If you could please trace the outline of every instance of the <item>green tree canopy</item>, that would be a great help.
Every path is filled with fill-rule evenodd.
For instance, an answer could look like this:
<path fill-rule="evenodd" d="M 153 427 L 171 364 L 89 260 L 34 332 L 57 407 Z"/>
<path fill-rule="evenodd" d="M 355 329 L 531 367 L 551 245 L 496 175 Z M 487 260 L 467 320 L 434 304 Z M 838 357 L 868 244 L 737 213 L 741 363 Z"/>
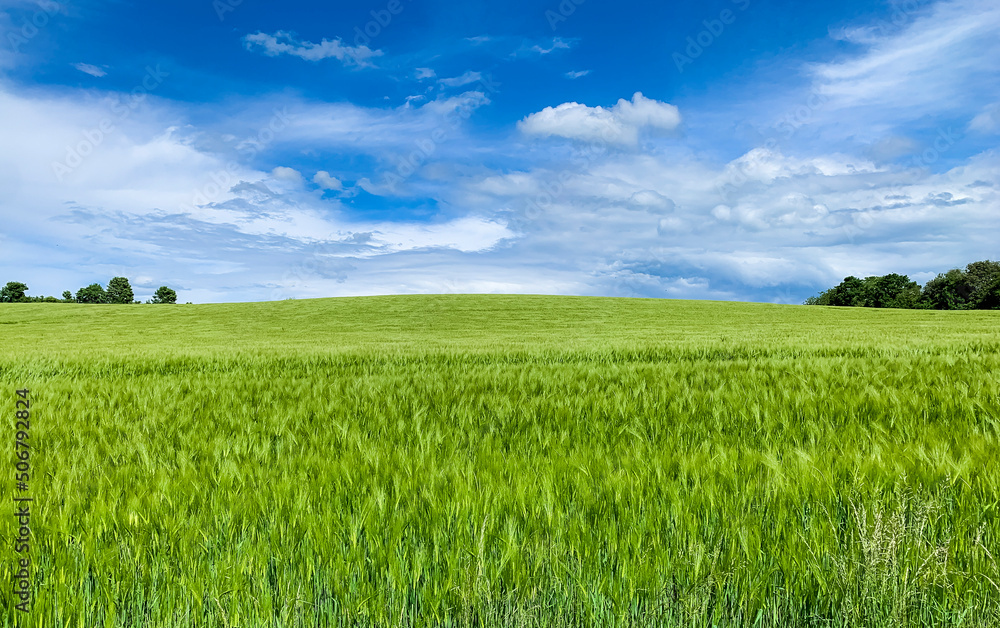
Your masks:
<path fill-rule="evenodd" d="M 18 302 L 25 299 L 25 294 L 29 288 L 25 283 L 12 281 L 7 283 L 3 288 L 0 288 L 0 302 L 4 302 L 9 303 L 14 302 Z"/>
<path fill-rule="evenodd" d="M 893 273 L 883 276 L 875 276 L 866 278 L 865 282 L 866 290 L 865 305 L 869 307 L 882 308 L 912 308 L 916 306 L 920 296 L 920 285 L 910 280 L 908 276 Z"/>
<path fill-rule="evenodd" d="M 985 260 L 968 264 L 965 272 L 971 291 L 970 299 L 971 307 L 985 309 L 993 309 L 998 306 L 994 302 L 993 295 L 995 288 L 1000 282 L 1000 262 Z"/>
<path fill-rule="evenodd" d="M 107 302 L 114 304 L 131 304 L 134 298 L 133 290 L 127 278 L 123 277 L 114 277 L 109 283 L 107 290 Z"/>
<path fill-rule="evenodd" d="M 177 293 L 173 290 L 166 286 L 160 286 L 154 294 L 151 302 L 155 304 L 175 304 L 177 300 Z"/>
<path fill-rule="evenodd" d="M 77 302 L 95 304 L 107 303 L 107 294 L 104 289 L 100 284 L 96 283 L 76 291 L 76 298 Z"/>
<path fill-rule="evenodd" d="M 851 306 L 860 307 L 866 304 L 866 295 L 867 291 L 864 281 L 854 276 L 848 276 L 841 283 L 833 289 L 829 299 L 829 305 L 836 306 Z"/>
<path fill-rule="evenodd" d="M 966 273 L 959 269 L 952 269 L 946 273 L 940 274 L 924 286 L 921 297 L 921 304 L 928 308 L 947 310 L 969 309 L 973 304 L 971 300 L 973 288 Z"/>

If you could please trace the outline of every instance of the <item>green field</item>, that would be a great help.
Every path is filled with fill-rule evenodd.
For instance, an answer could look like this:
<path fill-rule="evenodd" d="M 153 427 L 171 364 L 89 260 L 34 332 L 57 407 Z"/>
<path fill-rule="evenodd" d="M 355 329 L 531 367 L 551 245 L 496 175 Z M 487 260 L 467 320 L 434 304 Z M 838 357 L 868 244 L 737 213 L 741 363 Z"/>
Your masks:
<path fill-rule="evenodd" d="M 3 623 L 40 627 L 202 626 L 1000 626 L 1000 312 L 949 312 L 540 296 L 404 296 L 221 305 L 131 306 L 16 304 L 0 306 L 0 396 L 9 453 L 0 487 L 7 514 L 0 516 Z M 31 389 L 33 612 L 27 617 L 14 609 L 14 437 L 15 389 Z"/>

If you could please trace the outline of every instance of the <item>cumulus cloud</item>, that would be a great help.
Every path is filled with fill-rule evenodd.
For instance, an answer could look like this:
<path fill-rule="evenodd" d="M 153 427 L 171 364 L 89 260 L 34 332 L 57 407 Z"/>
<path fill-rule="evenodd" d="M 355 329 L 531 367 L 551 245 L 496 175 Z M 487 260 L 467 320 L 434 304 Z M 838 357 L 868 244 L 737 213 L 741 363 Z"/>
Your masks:
<path fill-rule="evenodd" d="M 525 134 L 544 137 L 555 136 L 584 141 L 604 140 L 608 143 L 629 146 L 637 144 L 640 130 L 647 129 L 673 131 L 680 125 L 681 117 L 676 106 L 644 97 L 640 92 L 636 92 L 630 101 L 621 99 L 611 109 L 599 106 L 591 107 L 574 102 L 564 103 L 555 107 L 547 107 L 541 111 L 529 115 L 518 123 L 519 130 Z"/>
<path fill-rule="evenodd" d="M 364 45 L 360 46 L 345 45 L 339 37 L 333 40 L 324 39 L 319 43 L 298 41 L 293 34 L 287 31 L 277 31 L 274 35 L 261 32 L 245 36 L 243 40 L 247 50 L 261 49 L 265 55 L 274 57 L 284 54 L 295 56 L 310 61 L 317 61 L 329 58 L 334 58 L 349 66 L 368 67 L 372 66 L 371 59 L 383 55 L 382 50 L 373 50 Z"/>
<path fill-rule="evenodd" d="M 637 191 L 630 197 L 629 202 L 630 206 L 653 211 L 664 212 L 669 212 L 674 210 L 675 206 L 674 202 L 669 198 L 653 190 L 646 190 Z"/>
<path fill-rule="evenodd" d="M 271 172 L 271 177 L 276 180 L 295 185 L 302 183 L 303 178 L 300 172 L 292 168 L 279 166 L 274 168 Z"/>
<path fill-rule="evenodd" d="M 342 183 L 338 178 L 331 176 L 327 171 L 318 171 L 313 178 L 313 182 L 322 189 L 327 190 L 339 191 L 343 189 Z"/>

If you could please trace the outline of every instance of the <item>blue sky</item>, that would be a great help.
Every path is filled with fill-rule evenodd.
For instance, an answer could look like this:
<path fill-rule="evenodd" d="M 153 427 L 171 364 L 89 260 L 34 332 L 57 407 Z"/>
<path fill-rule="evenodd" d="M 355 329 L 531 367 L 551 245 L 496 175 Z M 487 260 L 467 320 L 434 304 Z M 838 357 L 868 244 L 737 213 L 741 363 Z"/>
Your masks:
<path fill-rule="evenodd" d="M 238 0 L 171 2 L 0 0 L 0 281 L 25 281 L 33 294 L 55 294 L 124 274 L 144 300 L 163 283 L 177 289 L 182 301 L 217 302 L 376 294 L 501 292 L 797 302 L 849 276 L 904 272 L 920 282 L 974 260 L 998 258 L 1000 192 L 1000 6 L 988 0 L 815 3 L 730 0 L 696 3 L 565 0 L 496 3 L 387 0 L 358 3 Z"/>

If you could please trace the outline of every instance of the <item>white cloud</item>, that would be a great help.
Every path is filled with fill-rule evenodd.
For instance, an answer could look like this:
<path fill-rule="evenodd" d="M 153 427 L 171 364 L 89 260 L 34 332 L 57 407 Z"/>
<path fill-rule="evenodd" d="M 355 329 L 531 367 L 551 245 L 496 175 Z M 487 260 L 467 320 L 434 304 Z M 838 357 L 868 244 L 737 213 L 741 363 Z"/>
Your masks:
<path fill-rule="evenodd" d="M 458 110 L 470 110 L 475 109 L 490 103 L 490 99 L 482 92 L 478 91 L 468 91 L 456 96 L 441 98 L 429 102 L 422 106 L 420 110 L 443 116 Z"/>
<path fill-rule="evenodd" d="M 580 78 L 589 74 L 591 70 L 584 70 L 582 71 L 571 71 L 564 74 L 564 76 L 570 79 L 575 79 Z"/>
<path fill-rule="evenodd" d="M 628 201 L 631 206 L 647 210 L 661 212 L 669 212 L 675 210 L 675 204 L 671 199 L 653 190 L 642 190 L 634 193 Z"/>
<path fill-rule="evenodd" d="M 143 278 L 146 283 L 176 287 L 187 301 L 275 299 L 268 285 L 281 285 L 283 273 L 296 272 L 296 257 L 327 243 L 337 249 L 334 265 L 341 280 L 350 260 L 365 259 L 364 274 L 391 263 L 379 259 L 434 250 L 443 254 L 470 255 L 489 250 L 514 235 L 501 219 L 468 213 L 421 220 L 361 220 L 335 200 L 322 200 L 302 184 L 301 172 L 283 165 L 264 172 L 242 164 L 239 138 L 266 128 L 273 113 L 268 102 L 246 107 L 222 126 L 172 127 L 183 115 L 181 105 L 150 97 L 126 119 L 115 118 L 106 101 L 73 91 L 60 94 L 38 90 L 26 95 L 0 82 L 0 133 L 8 150 L 0 154 L 0 214 L 5 224 L 0 266 L 24 269 L 23 277 L 38 293 L 55 294 L 115 275 Z M 399 131 L 432 126 L 438 115 L 430 112 L 352 108 L 355 122 L 368 120 L 377 135 L 379 126 L 399 144 L 411 141 Z M 59 181 L 53 171 L 52 164 L 87 143 L 84 159 Z M 271 144 L 256 144 L 256 160 L 267 162 L 272 145 L 296 138 L 294 125 L 277 131 Z M 327 107 L 292 103 L 306 121 L 330 117 Z M 46 232 L 45 240 L 9 238 L 5 235 Z M 313 179 L 333 188 L 337 180 L 324 171 Z M 113 121 L 100 138 L 96 132 L 106 118 Z M 369 286 L 389 286 L 369 275 Z M 28 267 L 23 259 L 47 260 Z M 305 130 L 312 138 L 324 128 Z M 244 129 L 232 128 L 234 118 Z"/>
<path fill-rule="evenodd" d="M 342 183 L 338 178 L 331 176 L 327 171 L 318 171 L 313 178 L 313 182 L 321 188 L 321 189 L 339 191 L 343 189 Z"/>
<path fill-rule="evenodd" d="M 95 77 L 103 77 L 107 75 L 107 72 L 99 67 L 91 64 L 83 63 L 76 63 L 72 66 L 80 71 Z"/>
<path fill-rule="evenodd" d="M 964 106 L 977 89 L 995 83 L 998 71 L 997 63 L 984 63 L 983 59 L 1000 59 L 1000 38 L 995 37 L 1000 27 L 1000 6 L 993 0 L 949 0 L 935 3 L 926 11 L 915 13 L 900 13 L 904 26 L 897 32 L 885 33 L 868 25 L 845 30 L 833 36 L 867 46 L 865 53 L 839 61 L 813 65 L 812 70 L 817 92 L 831 100 L 825 107 L 832 110 L 860 106 L 883 107 L 887 117 L 898 116 L 898 110 L 921 111 L 949 111 Z"/>
<path fill-rule="evenodd" d="M 523 137 L 479 139 L 452 114 L 490 103 L 482 91 L 383 108 L 272 97 L 236 102 L 217 121 L 189 115 L 189 105 L 151 97 L 126 120 L 117 120 L 83 163 L 59 183 L 50 166 L 82 143 L 111 111 L 91 91 L 18 90 L 0 80 L 0 133 L 8 150 L 0 154 L 0 216 L 4 217 L 0 266 L 26 270 L 24 279 L 38 292 L 55 293 L 120 274 L 141 279 L 142 285 L 180 284 L 182 299 L 196 301 L 419 292 L 519 292 L 797 301 L 848 276 L 900 272 L 924 279 L 953 265 L 993 256 L 1000 233 L 995 211 L 1000 204 L 1000 154 L 991 150 L 969 159 L 953 153 L 955 163 L 935 172 L 887 165 L 897 154 L 915 151 L 920 133 L 881 127 L 871 129 L 851 148 L 807 140 L 803 149 L 756 148 L 721 164 L 707 161 L 697 144 L 650 143 L 641 151 L 597 151 L 575 160 L 589 145 L 525 144 Z M 829 105 L 809 114 L 838 137 L 849 135 L 844 126 L 866 127 L 878 115 L 897 120 L 906 98 L 862 90 L 880 83 L 902 60 L 839 76 L 835 70 L 898 49 L 913 62 L 921 55 L 909 43 L 870 29 L 844 36 L 865 47 L 862 54 L 818 68 L 815 86 L 829 87 Z M 676 107 L 637 95 L 606 108 L 567 103 L 526 116 L 517 126 L 526 136 L 608 141 L 634 147 L 645 131 L 674 131 L 681 122 Z M 953 116 L 980 133 L 994 132 L 995 83 L 975 83 L 976 70 L 960 63 L 955 69 L 970 98 L 933 98 L 921 107 L 965 107 Z M 433 155 L 411 174 L 402 191 L 387 189 L 381 176 L 421 147 L 432 146 Z M 361 190 L 385 196 L 391 209 L 368 215 L 347 198 Z M 287 107 L 294 122 L 261 141 L 276 104 Z M 318 161 L 355 184 L 346 191 L 337 177 L 319 170 L 305 186 L 300 171 L 313 173 Z M 920 14 L 899 35 L 915 36 L 935 30 Z M 21 233 L 46 233 L 44 242 L 15 236 Z M 314 55 L 321 52 L 276 50 L 275 54 Z M 275 38 L 275 43 L 306 48 L 307 44 Z M 735 115 L 727 108 L 710 122 Z M 986 56 L 979 69 L 996 66 Z M 724 121 L 714 134 L 729 133 Z M 256 157 L 240 158 L 248 147 Z M 933 4 L 927 14 L 945 10 Z"/>
<path fill-rule="evenodd" d="M 271 177 L 276 180 L 291 184 L 301 184 L 303 180 L 301 173 L 292 168 L 279 166 L 274 168 L 271 172 Z"/>
<path fill-rule="evenodd" d="M 435 78 L 436 74 L 434 70 L 430 68 L 421 68 L 415 68 L 415 79 L 420 80 L 431 78 Z"/>
<path fill-rule="evenodd" d="M 547 107 L 541 111 L 529 115 L 518 123 L 518 128 L 527 135 L 554 136 L 586 141 L 604 140 L 609 143 L 628 146 L 637 144 L 640 129 L 653 129 L 672 132 L 680 125 L 681 119 L 678 109 L 672 105 L 644 97 L 640 92 L 636 92 L 631 101 L 621 99 L 612 108 L 590 107 L 574 102 L 564 103 L 555 107 Z"/>
<path fill-rule="evenodd" d="M 994 103 L 986 108 L 973 119 L 968 126 L 970 130 L 986 134 L 994 134 L 1000 131 L 1000 103 Z"/>
<path fill-rule="evenodd" d="M 246 35 L 243 39 L 247 50 L 253 50 L 259 46 L 267 56 L 278 56 L 284 54 L 296 56 L 309 61 L 317 61 L 333 57 L 346 65 L 353 65 L 361 67 L 369 67 L 373 65 L 370 60 L 383 54 L 382 50 L 373 50 L 364 45 L 360 46 L 345 45 L 339 37 L 333 40 L 324 39 L 319 43 L 298 41 L 293 34 L 287 31 L 278 31 L 273 35 L 260 32 L 254 34 Z"/>
<path fill-rule="evenodd" d="M 447 87 L 457 87 L 462 86 L 482 80 L 482 76 L 480 72 L 468 71 L 457 77 L 437 79 L 438 84 Z"/>
<path fill-rule="evenodd" d="M 549 54 L 556 50 L 563 49 L 570 49 L 571 47 L 569 43 L 559 37 L 554 37 L 550 46 L 551 47 L 546 48 L 540 45 L 535 45 L 530 48 L 531 51 L 544 55 Z"/>

